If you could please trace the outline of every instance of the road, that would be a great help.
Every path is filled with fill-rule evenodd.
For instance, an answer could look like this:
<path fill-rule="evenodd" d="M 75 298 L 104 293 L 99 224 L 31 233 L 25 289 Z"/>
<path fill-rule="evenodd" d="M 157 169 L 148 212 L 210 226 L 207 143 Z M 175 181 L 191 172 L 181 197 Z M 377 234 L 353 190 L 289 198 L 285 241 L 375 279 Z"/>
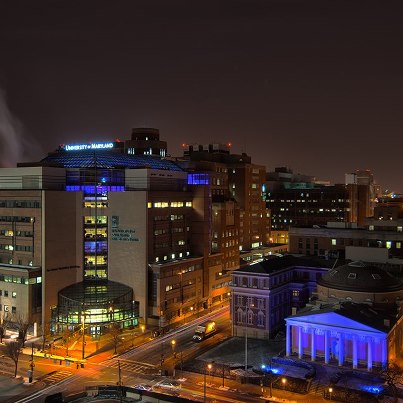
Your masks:
<path fill-rule="evenodd" d="M 18 402 L 40 402 L 44 400 L 44 396 L 61 391 L 66 395 L 72 394 L 82 391 L 87 386 L 103 384 L 109 384 L 116 385 L 119 381 L 119 371 L 122 384 L 126 386 L 134 386 L 141 383 L 148 383 L 155 386 L 160 391 L 164 391 L 164 388 L 158 388 L 158 382 L 164 378 L 160 376 L 161 371 L 169 370 L 172 375 L 174 363 L 180 368 L 180 360 L 186 361 L 217 344 L 224 339 L 229 337 L 231 333 L 228 308 L 224 308 L 211 314 L 207 317 L 216 321 L 218 328 L 217 333 L 201 343 L 196 343 L 192 341 L 195 326 L 207 320 L 205 317 L 197 319 L 165 335 L 149 341 L 122 354 L 117 357 L 101 363 L 86 364 L 84 368 L 69 367 L 61 366 L 53 361 L 35 357 L 36 366 L 34 376 L 38 377 L 43 375 L 40 382 L 32 386 L 31 392 L 36 391 L 28 397 L 18 400 Z M 193 380 L 187 387 L 187 382 L 183 380 L 181 389 L 184 394 L 194 393 L 198 394 L 203 393 L 203 377 L 199 375 L 199 385 Z M 22 356 L 20 369 L 29 369 L 29 356 Z M 175 348 L 172 348 L 171 340 L 175 340 Z M 176 376 L 181 376 L 178 369 Z M 161 357 L 163 361 L 161 366 Z"/>
<path fill-rule="evenodd" d="M 88 386 L 120 384 L 133 387 L 140 384 L 148 385 L 155 391 L 183 396 L 195 401 L 204 401 L 204 390 L 206 390 L 206 402 L 227 402 L 231 403 L 246 402 L 262 402 L 260 387 L 246 384 L 241 385 L 234 381 L 225 380 L 225 387 L 222 387 L 222 379 L 211 376 L 193 373 L 181 372 L 180 367 L 181 359 L 185 362 L 209 349 L 229 337 L 231 333 L 228 308 L 224 308 L 206 317 L 197 319 L 163 336 L 150 340 L 115 357 L 102 362 L 88 362 L 83 369 L 75 366 L 67 367 L 50 359 L 35 358 L 36 364 L 34 378 L 42 380 L 30 385 L 23 385 L 23 389 L 19 393 L 19 399 L 0 400 L 7 403 L 36 403 L 43 402 L 46 395 L 62 392 L 65 397 L 82 391 Z M 196 325 L 210 319 L 217 321 L 218 333 L 200 343 L 193 342 L 192 337 Z M 171 374 L 175 363 L 176 365 L 175 379 L 159 375 L 161 370 L 167 370 Z M 21 356 L 21 368 L 28 370 L 30 356 Z M 309 401 L 303 396 L 294 401 L 290 393 L 287 400 L 281 399 L 276 401 L 296 402 Z M 175 347 L 172 348 L 171 340 L 175 340 Z M 164 382 L 174 383 L 172 385 L 163 385 Z M 23 392 L 26 397 L 21 397 Z M 163 361 L 161 366 L 161 357 Z"/>

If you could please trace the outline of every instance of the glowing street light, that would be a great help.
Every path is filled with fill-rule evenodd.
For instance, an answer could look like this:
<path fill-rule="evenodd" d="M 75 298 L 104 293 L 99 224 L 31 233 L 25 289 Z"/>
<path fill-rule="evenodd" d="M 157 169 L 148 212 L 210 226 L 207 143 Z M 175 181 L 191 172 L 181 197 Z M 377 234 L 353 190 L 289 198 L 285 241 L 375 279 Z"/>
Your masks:
<path fill-rule="evenodd" d="M 329 396 L 329 400 L 331 401 L 332 400 L 332 396 L 333 388 L 331 387 L 328 388 Z"/>
<path fill-rule="evenodd" d="M 202 401 L 206 402 L 206 378 L 207 368 L 209 372 L 209 376 L 210 374 L 210 372 L 212 368 L 212 364 L 210 363 L 205 367 L 204 374 L 204 400 Z"/>
<path fill-rule="evenodd" d="M 287 379 L 283 377 L 281 380 L 281 381 L 283 385 L 283 389 L 285 390 L 285 385 L 287 380 L 285 380 Z"/>
<path fill-rule="evenodd" d="M 172 339 L 171 341 L 171 345 L 174 358 L 176 358 L 176 354 L 175 350 L 176 344 L 176 340 Z"/>

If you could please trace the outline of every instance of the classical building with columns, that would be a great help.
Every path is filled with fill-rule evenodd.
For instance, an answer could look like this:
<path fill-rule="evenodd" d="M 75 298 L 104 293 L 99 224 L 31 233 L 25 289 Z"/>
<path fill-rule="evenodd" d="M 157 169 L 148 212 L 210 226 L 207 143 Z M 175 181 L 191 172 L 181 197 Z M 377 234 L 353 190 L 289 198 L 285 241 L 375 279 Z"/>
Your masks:
<path fill-rule="evenodd" d="M 336 307 L 324 309 L 314 309 L 309 312 L 300 313 L 286 319 L 286 356 L 294 354 L 301 358 L 309 358 L 313 361 L 317 360 L 326 364 L 350 365 L 354 368 L 365 367 L 370 371 L 374 367 L 385 367 L 389 360 L 394 360 L 402 350 L 402 317 L 398 318 L 386 309 L 376 309 L 366 304 L 358 304 L 347 302 Z"/>

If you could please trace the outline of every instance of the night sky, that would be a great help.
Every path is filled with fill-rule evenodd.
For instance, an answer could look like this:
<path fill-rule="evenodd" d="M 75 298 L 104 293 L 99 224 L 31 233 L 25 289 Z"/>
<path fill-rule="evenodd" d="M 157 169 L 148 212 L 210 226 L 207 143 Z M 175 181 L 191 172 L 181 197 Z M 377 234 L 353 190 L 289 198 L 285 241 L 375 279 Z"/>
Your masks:
<path fill-rule="evenodd" d="M 254 162 L 265 165 L 271 171 L 277 166 L 288 166 L 296 172 L 314 175 L 319 179 L 342 183 L 345 173 L 360 169 L 372 169 L 377 183 L 403 194 L 402 168 L 403 128 L 403 1 L 257 0 L 200 1 L 196 0 L 126 1 L 2 0 L 0 11 L 0 165 L 14 165 L 18 161 L 39 159 L 62 143 L 129 138 L 132 127 L 155 127 L 160 129 L 161 138 L 167 141 L 169 154 L 180 155 L 182 143 L 232 142 L 234 153 L 247 152 Z"/>

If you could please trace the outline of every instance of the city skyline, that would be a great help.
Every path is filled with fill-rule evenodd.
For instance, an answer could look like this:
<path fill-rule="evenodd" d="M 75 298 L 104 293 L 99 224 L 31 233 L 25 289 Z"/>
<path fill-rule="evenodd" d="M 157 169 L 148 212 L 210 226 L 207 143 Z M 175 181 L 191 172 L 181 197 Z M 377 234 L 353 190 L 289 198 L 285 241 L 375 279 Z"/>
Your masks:
<path fill-rule="evenodd" d="M 399 19 L 400 4 L 393 2 L 384 7 L 376 2 L 366 2 L 365 6 L 346 2 L 334 4 L 312 1 L 273 1 L 249 1 L 195 2 L 191 7 L 182 1 L 122 2 L 114 8 L 104 1 L 88 2 L 77 9 L 72 3 L 44 1 L 7 4 L 2 23 L 4 62 L 0 70 L 1 164 L 6 165 L 41 159 L 58 144 L 128 138 L 132 127 L 155 127 L 160 129 L 162 139 L 168 142 L 168 153 L 175 156 L 181 155 L 181 144 L 231 142 L 233 153 L 247 152 L 255 163 L 265 165 L 269 171 L 278 166 L 286 166 L 298 172 L 336 183 L 344 183 L 344 173 L 370 168 L 379 184 L 398 193 L 403 193 L 397 162 L 403 141 L 401 130 L 402 83 L 401 76 L 403 62 L 399 39 L 402 28 Z"/>

